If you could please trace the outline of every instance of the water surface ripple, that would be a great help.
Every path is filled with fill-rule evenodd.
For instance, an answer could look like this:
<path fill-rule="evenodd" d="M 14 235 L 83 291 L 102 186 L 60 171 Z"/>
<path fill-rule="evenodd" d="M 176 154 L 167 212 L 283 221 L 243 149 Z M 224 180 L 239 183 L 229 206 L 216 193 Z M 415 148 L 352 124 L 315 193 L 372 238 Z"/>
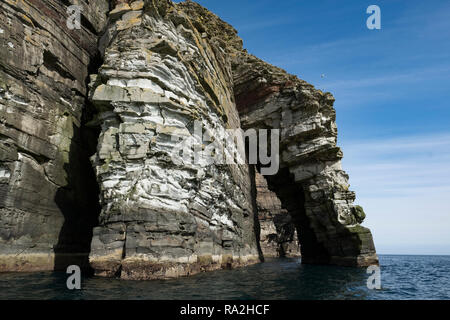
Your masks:
<path fill-rule="evenodd" d="M 221 270 L 173 280 L 149 281 L 129 281 L 92 277 L 82 278 L 82 289 L 71 291 L 66 288 L 67 275 L 62 272 L 20 273 L 8 273 L 0 274 L 0 299 L 206 299 L 369 299 L 450 299 L 450 256 L 420 256 L 380 255 L 382 290 L 371 290 L 367 288 L 366 283 L 369 276 L 364 268 L 351 268 L 330 266 L 302 265 L 299 259 L 272 259 L 260 264 L 233 270 Z"/>

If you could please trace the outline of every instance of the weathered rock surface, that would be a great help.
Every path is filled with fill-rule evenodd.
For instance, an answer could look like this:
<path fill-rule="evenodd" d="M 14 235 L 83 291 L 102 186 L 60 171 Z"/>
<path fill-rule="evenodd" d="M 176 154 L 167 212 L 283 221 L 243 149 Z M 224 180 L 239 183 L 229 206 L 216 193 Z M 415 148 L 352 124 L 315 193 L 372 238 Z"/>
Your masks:
<path fill-rule="evenodd" d="M 246 265 L 260 261 L 259 242 L 265 256 L 297 255 L 301 243 L 302 262 L 362 266 L 378 263 L 370 230 L 361 226 L 365 214 L 361 207 L 354 205 L 355 194 L 349 190 L 348 177 L 341 167 L 342 152 L 337 146 L 337 132 L 332 95 L 316 89 L 311 85 L 249 54 L 233 28 L 199 5 L 191 1 L 175 4 L 168 0 L 106 1 L 7 0 L 0 3 L 0 225 L 0 271 L 45 270 L 86 263 L 87 256 L 97 275 L 137 279 L 167 278 L 193 274 L 202 271 Z M 192 138 L 199 148 L 205 148 L 208 141 L 227 136 L 227 128 L 281 129 L 280 170 L 276 175 L 263 178 L 254 172 L 259 166 L 188 162 L 171 156 L 178 142 L 172 138 Z M 83 6 L 82 30 L 68 30 L 66 6 L 76 2 Z M 206 136 L 202 138 L 194 131 L 195 120 L 202 123 Z"/>
<path fill-rule="evenodd" d="M 121 3 L 113 10 L 115 19 L 109 27 L 110 41 L 106 46 L 104 62 L 97 75 L 92 77 L 91 97 L 99 112 L 98 120 L 101 125 L 101 132 L 96 155 L 92 158 L 101 191 L 101 205 L 100 226 L 94 229 L 90 261 L 97 274 L 107 276 L 116 275 L 128 279 L 170 278 L 219 268 L 245 265 L 259 261 L 253 216 L 252 185 L 248 166 L 193 163 L 176 164 L 170 156 L 178 141 L 171 138 L 175 135 L 184 136 L 194 135 L 194 120 L 200 121 L 211 137 L 224 136 L 226 128 L 240 128 L 240 122 L 233 98 L 231 63 L 219 49 L 202 36 L 185 13 L 168 1 L 146 1 L 143 8 L 131 3 L 137 10 L 128 10 L 128 4 Z M 204 146 L 206 142 L 196 135 L 196 143 Z"/>
<path fill-rule="evenodd" d="M 97 223 L 98 210 L 96 184 L 89 162 L 89 144 L 95 145 L 95 135 L 91 138 L 88 131 L 81 132 L 83 113 L 87 91 L 86 86 L 89 70 L 97 54 L 97 35 L 105 25 L 108 6 L 107 1 L 77 1 L 83 8 L 84 16 L 81 30 L 69 30 L 66 24 L 67 15 L 66 8 L 70 1 L 20 0 L 0 1 L 0 232 L 0 271 L 21 271 L 48 270 L 65 267 L 68 263 L 86 264 L 93 225 Z"/>
<path fill-rule="evenodd" d="M 348 176 L 341 168 L 342 151 L 336 146 L 337 128 L 335 122 L 334 97 L 329 93 L 324 93 L 302 80 L 262 61 L 244 51 L 233 48 L 230 51 L 235 52 L 233 65 L 234 85 L 237 107 L 239 111 L 243 128 L 268 128 L 281 130 L 280 161 L 280 170 L 277 175 L 268 177 L 269 188 L 275 191 L 296 224 L 300 242 L 303 263 L 325 263 L 354 266 L 364 266 L 378 263 L 370 230 L 361 226 L 364 216 L 362 208 L 354 205 L 355 193 L 349 190 Z"/>
<path fill-rule="evenodd" d="M 282 204 L 276 193 L 269 190 L 266 179 L 261 174 L 257 173 L 255 179 L 257 194 L 256 200 L 258 212 L 258 217 L 260 225 L 260 246 L 264 257 L 296 257 L 300 256 L 300 249 L 296 227 L 291 216 L 287 210 L 282 208 Z"/>

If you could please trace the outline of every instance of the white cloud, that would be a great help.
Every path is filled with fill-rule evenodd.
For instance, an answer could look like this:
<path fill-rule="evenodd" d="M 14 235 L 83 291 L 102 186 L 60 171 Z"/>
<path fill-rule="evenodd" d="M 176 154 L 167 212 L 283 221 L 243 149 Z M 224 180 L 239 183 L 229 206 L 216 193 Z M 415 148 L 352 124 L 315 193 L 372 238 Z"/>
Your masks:
<path fill-rule="evenodd" d="M 356 88 L 368 87 L 372 88 L 375 86 L 388 86 L 394 84 L 400 84 L 425 81 L 430 81 L 430 78 L 450 78 L 450 66 L 444 66 L 440 65 L 438 66 L 433 66 L 421 69 L 398 73 L 383 74 L 382 76 L 370 77 L 356 79 L 342 80 L 334 82 L 325 83 L 327 89 L 336 90 L 341 88 L 347 90 L 352 90 Z"/>
<path fill-rule="evenodd" d="M 344 153 L 343 167 L 350 175 L 351 189 L 357 192 L 357 202 L 363 206 L 368 215 L 365 225 L 372 229 L 376 245 L 378 241 L 385 252 L 392 253 L 393 248 L 404 248 L 403 252 L 397 253 L 432 253 L 434 247 L 440 246 L 435 253 L 442 253 L 442 247 L 448 245 L 450 255 L 450 133 L 439 134 L 350 142 L 342 145 Z"/>
<path fill-rule="evenodd" d="M 288 18 L 282 17 L 284 18 L 281 18 L 269 20 L 250 22 L 245 23 L 240 25 L 239 28 L 238 33 L 240 34 L 244 32 L 247 32 L 255 30 L 259 30 L 274 27 L 282 26 L 290 24 L 296 23 L 296 19 L 292 18 Z"/>

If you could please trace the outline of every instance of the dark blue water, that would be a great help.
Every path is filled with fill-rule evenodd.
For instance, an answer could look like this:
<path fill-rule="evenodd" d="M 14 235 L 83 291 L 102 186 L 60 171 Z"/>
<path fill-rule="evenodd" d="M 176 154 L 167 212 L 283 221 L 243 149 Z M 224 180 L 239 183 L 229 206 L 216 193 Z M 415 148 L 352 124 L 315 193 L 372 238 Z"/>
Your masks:
<path fill-rule="evenodd" d="M 450 256 L 418 256 L 380 255 L 382 290 L 369 290 L 366 284 L 369 276 L 364 269 L 328 266 L 301 265 L 299 259 L 276 259 L 249 267 L 233 270 L 223 270 L 200 274 L 192 277 L 161 281 L 126 281 L 118 279 L 107 279 L 91 277 L 82 279 L 82 290 L 69 291 L 66 287 L 67 274 L 63 273 L 36 273 L 30 274 L 16 273 L 0 274 L 0 299 L 372 299 L 450 299 Z"/>

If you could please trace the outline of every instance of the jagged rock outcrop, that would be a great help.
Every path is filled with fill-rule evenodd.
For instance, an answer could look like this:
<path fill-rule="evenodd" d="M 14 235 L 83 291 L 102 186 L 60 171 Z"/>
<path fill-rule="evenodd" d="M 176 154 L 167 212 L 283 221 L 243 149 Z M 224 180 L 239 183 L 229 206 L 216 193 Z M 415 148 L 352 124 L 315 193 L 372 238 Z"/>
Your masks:
<path fill-rule="evenodd" d="M 378 263 L 370 231 L 360 225 L 365 215 L 361 207 L 354 205 L 355 194 L 349 190 L 348 177 L 339 164 L 343 154 L 336 145 L 337 133 L 332 95 L 316 89 L 311 85 L 249 54 L 234 29 L 206 9 L 191 1 L 175 4 L 168 0 L 106 1 L 5 0 L 1 2 L 0 47 L 0 271 L 45 270 L 86 263 L 87 256 L 97 275 L 137 279 L 170 278 L 209 270 L 247 265 L 262 260 L 260 245 L 265 256 L 296 255 L 300 242 L 302 262 L 362 266 Z M 261 165 L 191 162 L 174 153 L 180 139 L 188 139 L 193 145 L 191 151 L 207 149 L 208 143 L 229 136 L 228 129 L 280 129 L 280 169 L 277 174 L 261 179 L 256 172 Z M 66 7 L 76 2 L 83 6 L 80 30 L 68 30 Z M 201 123 L 203 130 L 199 136 L 195 123 Z"/>
<path fill-rule="evenodd" d="M 260 228 L 260 246 L 264 257 L 296 257 L 300 256 L 300 249 L 296 227 L 288 210 L 283 208 L 280 200 L 277 196 L 275 192 L 269 191 L 266 179 L 261 174 L 256 173 L 255 181 L 257 193 L 256 201 L 257 205 Z"/>
<path fill-rule="evenodd" d="M 28 0 L 6 0 L 0 2 L 0 222 L 0 271 L 31 271 L 63 268 L 69 263 L 86 264 L 93 226 L 97 223 L 98 204 L 95 180 L 89 161 L 90 144 L 95 145 L 95 135 L 90 136 L 88 131 L 81 131 L 87 91 L 86 84 L 90 66 L 94 65 L 97 54 L 97 35 L 104 27 L 109 9 L 107 1 L 77 1 L 83 8 L 82 28 L 78 30 L 70 30 L 66 24 L 67 16 L 66 7 L 72 1 Z"/>

